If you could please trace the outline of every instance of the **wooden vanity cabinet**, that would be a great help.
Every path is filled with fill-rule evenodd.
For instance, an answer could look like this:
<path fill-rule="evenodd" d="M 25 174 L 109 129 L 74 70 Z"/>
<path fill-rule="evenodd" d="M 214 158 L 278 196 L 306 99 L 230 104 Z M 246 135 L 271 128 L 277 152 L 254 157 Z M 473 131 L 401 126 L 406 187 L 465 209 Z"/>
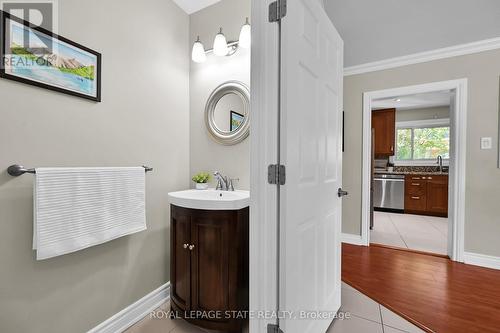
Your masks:
<path fill-rule="evenodd" d="M 395 117 L 396 113 L 396 109 L 384 109 L 382 110 L 376 110 L 372 111 L 372 129 L 374 133 L 374 152 L 375 156 L 394 156 L 395 135 L 395 131 L 396 121 Z"/>
<path fill-rule="evenodd" d="M 448 215 L 448 175 L 406 175 L 405 180 L 405 213 L 428 215 L 447 217 Z"/>
<path fill-rule="evenodd" d="M 230 332 L 240 332 L 244 321 L 226 317 L 226 311 L 248 311 L 248 290 L 249 244 L 248 239 L 249 227 L 248 223 L 249 215 L 249 208 L 236 211 L 223 211 L 201 210 L 183 208 L 171 205 L 171 308 L 178 316 L 196 325 L 209 329 Z M 210 313 L 215 316 L 216 312 L 222 318 L 206 318 Z M 207 316 L 199 316 L 195 314 L 206 314 Z"/>

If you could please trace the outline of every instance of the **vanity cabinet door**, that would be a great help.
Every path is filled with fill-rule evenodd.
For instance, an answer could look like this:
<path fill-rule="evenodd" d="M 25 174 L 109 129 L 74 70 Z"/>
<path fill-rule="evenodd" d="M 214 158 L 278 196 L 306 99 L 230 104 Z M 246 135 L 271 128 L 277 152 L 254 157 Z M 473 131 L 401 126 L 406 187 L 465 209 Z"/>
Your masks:
<path fill-rule="evenodd" d="M 213 212 L 210 214 L 197 214 L 192 218 L 191 233 L 192 245 L 195 247 L 191 249 L 192 288 L 191 309 L 203 311 L 222 311 L 231 309 L 230 299 L 232 299 L 232 293 L 230 289 L 230 257 L 235 255 L 232 246 L 230 228 L 233 215 L 229 212 Z M 213 321 L 221 321 L 214 318 Z"/>
<path fill-rule="evenodd" d="M 189 311 L 191 304 L 191 252 L 188 247 L 191 243 L 191 219 L 188 211 L 181 208 L 171 209 L 171 229 L 170 236 L 171 240 L 170 244 L 171 250 L 171 299 L 181 311 Z"/>

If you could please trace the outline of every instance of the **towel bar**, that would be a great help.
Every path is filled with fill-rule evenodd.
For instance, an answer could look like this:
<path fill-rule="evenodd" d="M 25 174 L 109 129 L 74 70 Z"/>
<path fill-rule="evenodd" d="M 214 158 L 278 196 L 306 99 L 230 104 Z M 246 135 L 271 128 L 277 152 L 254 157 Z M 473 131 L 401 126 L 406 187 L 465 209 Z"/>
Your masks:
<path fill-rule="evenodd" d="M 26 173 L 35 174 L 36 172 L 34 168 L 29 169 L 17 164 L 16 165 L 12 165 L 8 167 L 7 172 L 10 175 L 16 177 L 20 176 Z M 145 166 L 142 167 L 145 169 L 145 172 L 149 172 L 153 171 L 153 168 Z"/>

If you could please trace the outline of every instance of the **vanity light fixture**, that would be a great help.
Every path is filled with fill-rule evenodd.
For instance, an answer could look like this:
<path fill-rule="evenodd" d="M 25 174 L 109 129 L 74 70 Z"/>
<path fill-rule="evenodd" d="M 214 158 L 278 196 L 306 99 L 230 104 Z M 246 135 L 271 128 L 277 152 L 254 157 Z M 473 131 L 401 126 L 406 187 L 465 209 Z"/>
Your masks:
<path fill-rule="evenodd" d="M 229 56 L 233 55 L 236 51 L 238 47 L 246 48 L 250 48 L 251 44 L 251 26 L 247 17 L 246 20 L 240 31 L 240 36 L 238 41 L 232 41 L 228 42 L 221 28 L 219 32 L 216 36 L 214 40 L 214 44 L 212 49 L 205 50 L 199 36 L 193 45 L 192 52 L 192 61 L 198 63 L 202 63 L 206 61 L 206 53 L 213 53 L 217 56 Z"/>
<path fill-rule="evenodd" d="M 249 22 L 249 18 L 247 16 L 245 24 L 242 27 L 240 33 L 239 42 L 239 46 L 246 49 L 250 48 L 251 44 L 251 27 Z"/>
<path fill-rule="evenodd" d="M 227 41 L 225 36 L 223 33 L 222 28 L 220 28 L 220 32 L 216 35 L 213 46 L 213 51 L 216 56 L 225 56 L 227 55 L 229 51 Z"/>
<path fill-rule="evenodd" d="M 206 61 L 206 53 L 203 45 L 200 40 L 200 39 L 199 35 L 193 46 L 192 53 L 192 60 L 197 63 L 202 63 Z"/>

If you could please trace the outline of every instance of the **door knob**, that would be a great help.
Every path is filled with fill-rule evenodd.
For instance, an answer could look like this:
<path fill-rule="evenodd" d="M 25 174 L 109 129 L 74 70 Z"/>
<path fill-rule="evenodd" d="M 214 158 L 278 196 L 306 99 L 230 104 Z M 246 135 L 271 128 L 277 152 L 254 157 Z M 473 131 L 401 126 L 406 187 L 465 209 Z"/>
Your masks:
<path fill-rule="evenodd" d="M 183 244 L 184 249 L 187 249 L 189 245 L 190 244 Z"/>
<path fill-rule="evenodd" d="M 192 250 L 196 247 L 193 245 L 189 245 L 189 250 L 193 251 Z"/>
<path fill-rule="evenodd" d="M 338 197 L 342 198 L 343 197 L 348 195 L 349 193 L 346 191 L 342 190 L 342 188 L 339 188 L 338 191 Z"/>

